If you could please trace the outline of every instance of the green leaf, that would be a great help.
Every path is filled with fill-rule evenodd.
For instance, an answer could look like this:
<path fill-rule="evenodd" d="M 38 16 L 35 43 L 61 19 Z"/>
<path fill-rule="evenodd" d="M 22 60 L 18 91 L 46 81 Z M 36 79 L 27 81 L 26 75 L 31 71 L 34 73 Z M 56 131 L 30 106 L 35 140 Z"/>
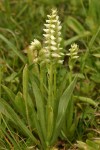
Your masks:
<path fill-rule="evenodd" d="M 14 122 L 21 130 L 22 128 L 22 130 L 28 137 L 32 139 L 33 142 L 37 144 L 38 142 L 39 141 L 35 138 L 27 127 L 22 121 L 19 117 L 7 102 L 6 102 L 2 99 L 0 99 L 0 104 L 7 112 L 6 114 L 3 112 L 1 112 L 5 115 L 6 115 L 7 118 Z M 8 113 L 8 116 L 7 114 Z"/>
<path fill-rule="evenodd" d="M 23 96 L 25 101 L 27 101 L 28 95 L 28 69 L 26 64 L 23 70 Z"/>
<path fill-rule="evenodd" d="M 35 98 L 36 103 L 37 113 L 38 119 L 40 123 L 41 131 L 43 135 L 43 139 L 47 140 L 46 139 L 46 124 L 45 117 L 46 117 L 45 114 L 46 116 L 45 112 L 45 108 L 42 95 L 40 90 L 38 86 L 33 77 L 35 77 L 30 75 L 32 85 L 33 91 Z"/>
<path fill-rule="evenodd" d="M 22 117 L 25 117 L 25 105 L 22 93 L 20 92 L 18 92 L 16 96 L 14 101 L 16 106 L 17 106 L 18 109 L 20 114 L 24 116 Z"/>
<path fill-rule="evenodd" d="M 69 102 L 71 97 L 76 84 L 77 78 L 76 76 L 75 78 L 67 88 L 62 95 L 59 102 L 58 108 L 58 112 L 56 121 L 56 125 L 54 131 L 51 141 L 51 143 L 55 143 L 54 142 L 58 136 L 61 130 L 63 121 L 64 121 L 65 116 Z"/>
<path fill-rule="evenodd" d="M 83 102 L 88 103 L 96 107 L 97 105 L 97 103 L 93 100 L 90 98 L 79 96 L 74 96 L 75 98 Z"/>
<path fill-rule="evenodd" d="M 7 82 L 13 82 L 14 80 L 14 78 L 15 80 L 18 74 L 15 72 L 14 72 L 4 80 Z"/>
<path fill-rule="evenodd" d="M 12 102 L 14 102 L 15 96 L 15 94 L 7 87 L 3 85 L 2 86 L 2 87 L 5 91 L 9 97 Z"/>
<path fill-rule="evenodd" d="M 90 140 L 86 140 L 86 142 L 90 147 L 95 149 L 96 150 L 100 150 L 100 144 L 98 144 L 95 142 Z"/>
<path fill-rule="evenodd" d="M 91 54 L 94 56 L 98 58 L 100 58 L 100 53 L 94 53 L 96 54 Z"/>
<path fill-rule="evenodd" d="M 30 121 L 29 113 L 28 100 L 28 96 L 29 98 L 28 93 L 28 74 L 29 76 L 28 72 L 28 68 L 26 64 L 23 70 L 23 95 L 25 103 L 25 108 L 27 121 L 29 128 L 31 128 Z"/>
<path fill-rule="evenodd" d="M 15 94 L 7 87 L 3 85 L 2 86 L 2 87 L 6 93 L 9 99 L 9 100 L 11 103 L 14 109 L 18 112 L 18 108 L 15 103 Z"/>

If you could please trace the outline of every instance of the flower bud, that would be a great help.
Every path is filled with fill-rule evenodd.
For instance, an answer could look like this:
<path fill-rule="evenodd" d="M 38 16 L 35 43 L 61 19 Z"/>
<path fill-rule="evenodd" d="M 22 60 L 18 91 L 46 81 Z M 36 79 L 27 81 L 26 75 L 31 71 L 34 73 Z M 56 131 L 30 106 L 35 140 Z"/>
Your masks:
<path fill-rule="evenodd" d="M 32 44 L 28 47 L 32 50 L 40 50 L 41 48 L 41 43 L 36 39 L 35 38 L 33 42 L 30 43 Z"/>

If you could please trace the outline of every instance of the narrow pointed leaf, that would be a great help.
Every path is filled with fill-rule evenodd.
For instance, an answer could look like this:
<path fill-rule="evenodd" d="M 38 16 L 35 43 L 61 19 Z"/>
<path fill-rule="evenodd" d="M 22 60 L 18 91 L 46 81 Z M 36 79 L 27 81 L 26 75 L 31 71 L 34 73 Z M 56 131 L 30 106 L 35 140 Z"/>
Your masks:
<path fill-rule="evenodd" d="M 40 90 L 38 86 L 37 87 L 37 83 L 33 80 L 35 79 L 32 79 L 33 77 L 31 76 L 32 78 L 31 78 L 32 80 L 32 86 L 35 98 L 37 110 L 37 114 L 39 122 L 40 122 L 41 130 L 43 134 L 43 138 L 46 139 L 46 129 L 45 114 L 45 109 L 44 111 L 45 107 L 43 102 L 43 98 Z"/>
<path fill-rule="evenodd" d="M 51 140 L 51 143 L 55 143 L 54 142 L 57 138 L 61 130 L 63 121 L 65 117 L 66 111 L 71 97 L 76 84 L 77 78 L 76 76 L 75 78 L 67 88 L 62 95 L 59 102 L 58 108 L 58 112 L 56 122 L 56 126 L 55 127 L 53 136 Z"/>
<path fill-rule="evenodd" d="M 9 117 L 7 118 L 12 120 L 10 121 L 12 121 L 25 133 L 28 137 L 32 139 L 33 142 L 37 144 L 38 142 L 39 141 L 35 138 L 27 127 L 22 121 L 19 117 L 7 102 L 6 102 L 2 99 L 0 99 L 0 105 L 2 105 L 2 108 L 3 106 L 9 115 L 4 114 L 6 113 L 3 114 L 7 116 L 5 117 Z"/>

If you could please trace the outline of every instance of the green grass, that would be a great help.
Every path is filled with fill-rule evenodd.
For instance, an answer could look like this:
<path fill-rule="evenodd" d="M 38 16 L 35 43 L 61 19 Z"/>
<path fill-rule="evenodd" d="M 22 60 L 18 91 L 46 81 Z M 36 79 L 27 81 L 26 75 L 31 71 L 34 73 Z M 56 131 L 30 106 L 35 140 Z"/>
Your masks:
<path fill-rule="evenodd" d="M 30 150 L 38 148 L 45 150 L 49 145 L 52 149 L 61 146 L 65 147 L 66 149 L 78 147 L 79 150 L 86 148 L 86 150 L 99 150 L 100 146 L 100 134 L 99 130 L 100 122 L 100 53 L 100 15 L 99 11 L 100 7 L 100 2 L 97 0 L 55 0 L 57 1 L 49 0 L 27 0 L 23 1 L 13 0 L 14 1 L 8 0 L 4 1 L 0 1 L 0 149 L 11 150 L 9 149 L 22 150 L 28 149 Z M 45 21 L 52 8 L 53 7 L 57 7 L 58 13 L 62 26 L 62 34 L 63 40 L 61 44 L 67 54 L 71 44 L 75 42 L 79 45 L 79 57 L 75 63 L 72 72 L 70 72 L 68 57 L 66 55 L 63 67 L 55 69 L 53 73 L 53 77 L 56 82 L 57 87 L 51 85 L 50 81 L 48 82 L 47 70 L 43 68 L 37 68 L 43 70 L 40 75 L 33 64 L 29 62 L 31 54 L 27 55 L 26 53 L 31 41 L 37 39 L 43 43 L 43 30 Z M 56 97 L 51 96 L 58 100 L 56 103 L 56 108 L 51 107 L 47 103 L 48 90 L 54 90 Z M 78 76 L 77 83 L 74 78 L 77 73 Z M 66 104 L 66 97 L 70 97 Z M 74 86 L 75 86 L 73 94 L 72 93 Z M 55 114 L 53 111 L 54 108 Z"/>

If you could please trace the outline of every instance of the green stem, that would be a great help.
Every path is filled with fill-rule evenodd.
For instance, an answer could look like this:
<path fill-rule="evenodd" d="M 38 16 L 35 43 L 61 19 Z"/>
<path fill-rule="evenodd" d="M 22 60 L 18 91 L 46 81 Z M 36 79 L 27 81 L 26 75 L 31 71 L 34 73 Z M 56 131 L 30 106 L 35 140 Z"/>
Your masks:
<path fill-rule="evenodd" d="M 42 95 L 44 90 L 43 89 L 43 83 L 44 85 L 43 81 L 44 75 L 42 68 L 43 69 L 40 65 L 40 77 L 39 75 L 40 81 L 40 88 Z"/>
<path fill-rule="evenodd" d="M 54 103 L 53 100 L 54 102 L 53 95 L 53 65 L 51 64 L 49 69 L 48 76 L 48 94 L 47 109 L 47 142 L 49 143 L 50 138 L 51 138 L 53 126 L 53 107 Z"/>
<path fill-rule="evenodd" d="M 56 81 L 57 79 L 56 78 L 56 73 L 57 75 L 56 70 L 56 66 L 54 69 L 54 100 L 56 98 L 57 90 L 57 86 L 56 83 L 57 85 Z"/>
<path fill-rule="evenodd" d="M 50 66 L 48 78 L 48 105 L 53 106 L 53 65 L 51 64 Z"/>

